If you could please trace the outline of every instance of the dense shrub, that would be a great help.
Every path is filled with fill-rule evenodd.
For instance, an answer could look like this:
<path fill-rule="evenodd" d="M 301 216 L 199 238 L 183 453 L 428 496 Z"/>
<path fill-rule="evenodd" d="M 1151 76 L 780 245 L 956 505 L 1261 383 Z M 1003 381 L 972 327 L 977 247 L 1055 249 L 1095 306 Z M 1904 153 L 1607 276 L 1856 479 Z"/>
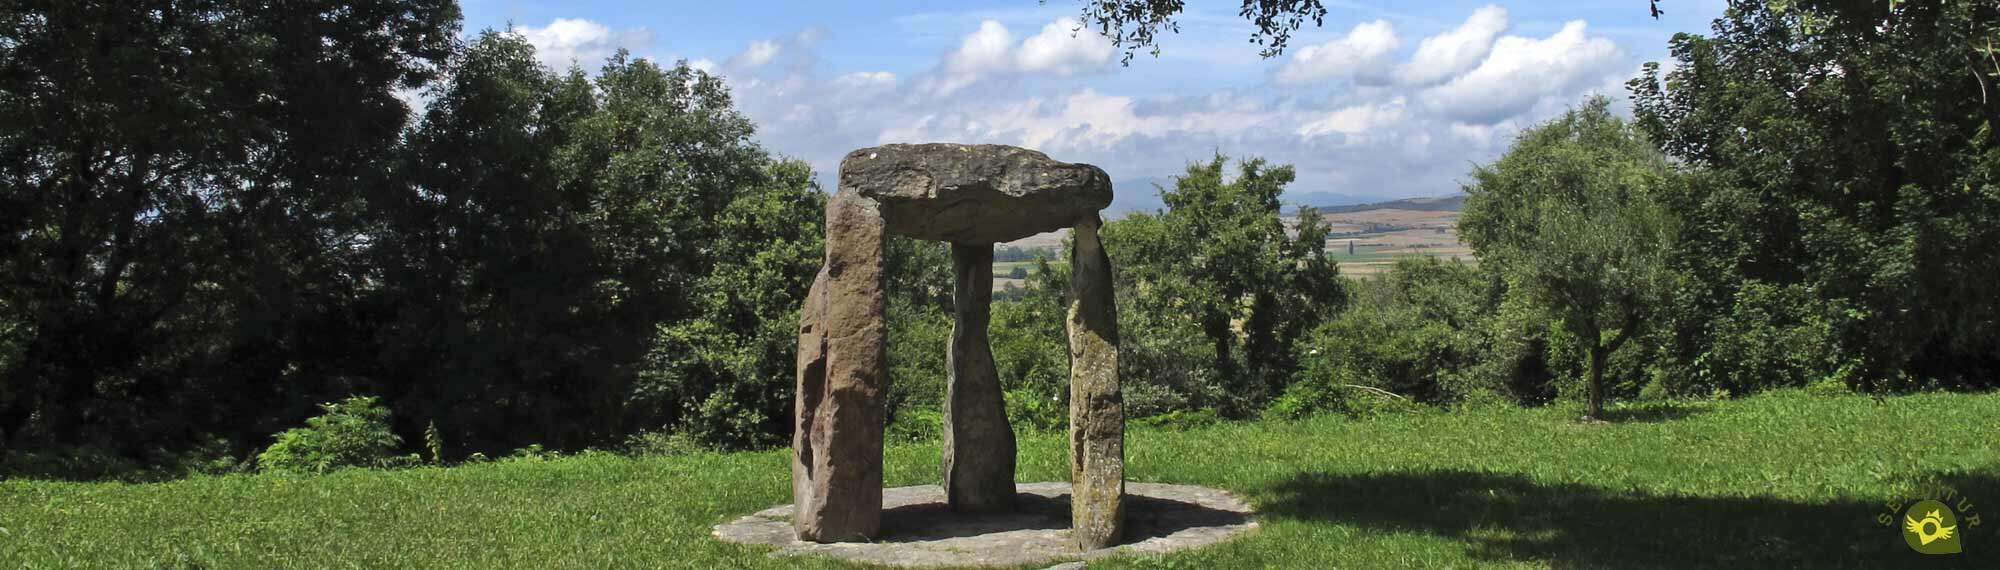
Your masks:
<path fill-rule="evenodd" d="M 1325 412 L 1359 413 L 1375 408 L 1386 393 L 1413 403 L 1440 404 L 1502 396 L 1524 403 L 1536 403 L 1536 389 L 1548 379 L 1534 376 L 1533 366 L 1521 366 L 1521 360 L 1541 358 L 1518 339 L 1537 337 L 1543 332 L 1506 316 L 1496 297 L 1497 281 L 1471 265 L 1427 259 L 1404 259 L 1377 278 L 1357 281 L 1346 310 L 1323 323 L 1297 348 L 1300 371 L 1288 389 L 1266 410 L 1266 415 L 1293 417 Z"/>
<path fill-rule="evenodd" d="M 396 462 L 395 451 L 402 441 L 390 428 L 391 411 L 372 396 L 353 396 L 338 402 L 321 404 L 324 414 L 307 419 L 305 427 L 289 429 L 277 435 L 276 442 L 256 458 L 258 467 L 261 471 L 276 471 L 320 473 L 347 467 L 378 467 Z"/>

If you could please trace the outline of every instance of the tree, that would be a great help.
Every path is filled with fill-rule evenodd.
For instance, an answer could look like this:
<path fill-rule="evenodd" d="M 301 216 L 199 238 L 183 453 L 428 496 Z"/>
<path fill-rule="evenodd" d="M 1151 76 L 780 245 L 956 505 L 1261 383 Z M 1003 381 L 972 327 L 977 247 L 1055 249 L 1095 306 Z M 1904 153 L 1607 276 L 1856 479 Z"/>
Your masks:
<path fill-rule="evenodd" d="M 1603 374 L 1607 358 L 1642 331 L 1671 286 L 1672 276 L 1667 260 L 1677 221 L 1656 196 L 1673 175 L 1665 159 L 1637 129 L 1610 114 L 1608 99 L 1597 97 L 1558 118 L 1524 132 L 1500 161 L 1475 169 L 1459 228 L 1466 241 L 1478 254 L 1483 265 L 1503 277 L 1509 301 L 1548 312 L 1582 347 L 1587 357 L 1588 419 L 1602 420 Z"/>
<path fill-rule="evenodd" d="M 470 44 L 407 144 L 407 159 L 398 172 L 405 185 L 376 199 L 389 230 L 377 242 L 388 285 L 384 303 L 399 315 L 384 330 L 383 358 L 392 372 L 417 378 L 395 386 L 392 402 L 411 430 L 434 418 L 465 451 L 499 451 L 534 443 L 565 450 L 615 442 L 639 430 L 677 430 L 714 447 L 746 447 L 774 442 L 783 434 L 795 342 L 794 317 L 819 256 L 823 202 L 804 164 L 774 160 L 752 141 L 753 125 L 734 111 L 720 80 L 682 64 L 667 68 L 619 52 L 592 79 L 576 67 L 559 77 L 540 66 L 530 45 L 519 34 L 487 32 Z"/>
<path fill-rule="evenodd" d="M 455 42 L 459 11 L 452 0 L 368 0 L 340 3 L 278 3 L 223 0 L 22 0 L 0 4 L 0 312 L 13 352 L 0 372 L 0 445 L 12 450 L 88 443 L 133 454 L 206 434 L 224 434 L 239 443 L 284 426 L 278 412 L 243 418 L 235 410 L 290 410 L 302 417 L 330 386 L 344 382 L 338 370 L 367 357 L 344 339 L 362 337 L 344 300 L 365 286 L 360 190 L 378 182 L 409 112 L 394 90 L 418 86 L 437 74 Z"/>
<path fill-rule="evenodd" d="M 1632 84 L 1637 122 L 1671 157 L 1699 170 L 1701 178 L 1670 197 L 1689 219 L 1676 262 L 1691 281 L 1673 321 L 1666 361 L 1701 388 L 1737 390 L 1824 380 L 1844 381 L 1856 389 L 1975 388 L 1994 386 L 2000 364 L 2000 251 L 2000 151 L 1992 130 L 2000 123 L 2000 7 L 1990 2 L 1853 2 L 1847 1 L 1734 2 L 1709 35 L 1679 34 L 1671 41 L 1672 72 L 1652 65 Z M 1772 345 L 1787 346 L 1782 353 L 1752 359 Z"/>
<path fill-rule="evenodd" d="M 1296 366 L 1290 349 L 1300 336 L 1340 307 L 1345 297 L 1335 264 L 1324 255 L 1327 227 L 1312 209 L 1303 209 L 1297 229 L 1289 232 L 1280 213 L 1279 195 L 1295 176 L 1291 166 L 1268 167 L 1260 158 L 1241 162 L 1236 179 L 1224 181 L 1225 157 L 1218 156 L 1209 162 L 1190 165 L 1173 189 L 1161 192 L 1167 211 L 1135 214 L 1106 225 L 1103 236 L 1120 289 L 1121 315 L 1156 317 L 1163 320 L 1157 327 L 1128 327 L 1130 362 L 1144 363 L 1154 356 L 1147 348 L 1149 331 L 1165 334 L 1188 326 L 1209 344 L 1210 371 L 1229 387 L 1218 392 L 1230 400 L 1230 413 L 1246 414 L 1283 386 Z M 1187 351 L 1185 344 L 1174 342 L 1153 345 L 1172 352 Z M 1126 377 L 1154 376 L 1136 371 Z"/>

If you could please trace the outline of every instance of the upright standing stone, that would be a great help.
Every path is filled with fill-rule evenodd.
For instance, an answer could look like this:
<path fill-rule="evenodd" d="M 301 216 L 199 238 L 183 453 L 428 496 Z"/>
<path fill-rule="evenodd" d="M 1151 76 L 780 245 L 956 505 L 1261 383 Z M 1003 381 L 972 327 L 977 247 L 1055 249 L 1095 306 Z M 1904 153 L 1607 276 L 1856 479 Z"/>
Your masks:
<path fill-rule="evenodd" d="M 882 438 L 887 382 L 884 263 L 885 235 L 953 242 L 956 278 L 954 335 L 949 348 L 950 381 L 946 397 L 943 478 L 951 508 L 962 511 L 1004 510 L 1013 505 L 1015 449 L 986 332 L 990 316 L 992 245 L 1074 225 L 1076 245 L 1068 322 L 1072 375 L 1071 424 L 1075 534 L 1082 549 L 1107 547 L 1120 539 L 1123 489 L 1123 421 L 1117 367 L 1116 326 L 1108 261 L 1097 239 L 1098 213 L 1113 199 L 1110 178 L 1096 166 L 1058 162 L 1037 151 L 999 145 L 899 144 L 856 150 L 842 160 L 838 193 L 827 204 L 825 264 L 811 288 L 800 321 L 793 466 L 795 509 L 793 527 L 800 540 L 829 542 L 873 539 L 881 528 Z"/>
<path fill-rule="evenodd" d="M 869 199 L 844 191 L 831 198 L 827 207 L 825 262 L 809 292 L 800 323 L 793 467 L 795 511 L 793 523 L 799 539 L 822 542 L 861 540 L 872 537 L 879 531 L 882 499 L 882 432 L 886 413 L 887 369 L 884 279 L 884 224 L 877 206 Z"/>
<path fill-rule="evenodd" d="M 1004 402 L 988 338 L 992 284 L 993 244 L 952 244 L 955 275 L 954 310 L 955 318 L 948 355 L 949 380 L 945 402 L 942 462 L 943 484 L 950 509 L 961 512 L 1003 511 L 1012 507 L 1015 494 L 1016 443 L 1006 416 Z"/>
<path fill-rule="evenodd" d="M 1072 275 L 1067 323 L 1071 360 L 1070 432 L 1073 531 L 1080 549 L 1091 550 L 1115 545 L 1121 537 L 1123 517 L 1123 426 L 1122 397 L 1118 372 L 1117 323 L 1109 261 L 1098 238 L 1099 219 L 1093 212 L 1076 221 L 1072 237 Z"/>

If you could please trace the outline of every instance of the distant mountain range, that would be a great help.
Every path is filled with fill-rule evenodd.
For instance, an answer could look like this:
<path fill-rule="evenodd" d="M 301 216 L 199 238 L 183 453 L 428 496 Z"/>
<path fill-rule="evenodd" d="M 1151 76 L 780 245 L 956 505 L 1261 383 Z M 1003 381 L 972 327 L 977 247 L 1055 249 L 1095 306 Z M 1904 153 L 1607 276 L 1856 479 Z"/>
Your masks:
<path fill-rule="evenodd" d="M 1384 209 L 1392 209 L 1418 211 L 1442 211 L 1457 212 L 1462 210 L 1466 195 L 1461 193 L 1448 196 L 1438 197 L 1417 197 L 1381 202 L 1354 204 L 1334 204 L 1318 205 L 1314 207 L 1322 214 L 1348 213 Z"/>
<path fill-rule="evenodd" d="M 1378 198 L 1331 192 L 1309 192 L 1291 191 L 1281 197 L 1286 215 L 1295 214 L 1299 205 L 1311 205 L 1323 214 L 1356 212 L 1378 209 L 1399 209 L 1423 211 L 1460 211 L 1464 198 L 1463 194 L 1440 197 L 1417 197 L 1383 201 Z M 1159 197 L 1160 188 L 1171 188 L 1175 180 L 1170 177 L 1142 177 L 1114 181 L 1114 200 L 1107 210 L 1114 217 L 1133 212 L 1162 210 L 1166 207 Z"/>

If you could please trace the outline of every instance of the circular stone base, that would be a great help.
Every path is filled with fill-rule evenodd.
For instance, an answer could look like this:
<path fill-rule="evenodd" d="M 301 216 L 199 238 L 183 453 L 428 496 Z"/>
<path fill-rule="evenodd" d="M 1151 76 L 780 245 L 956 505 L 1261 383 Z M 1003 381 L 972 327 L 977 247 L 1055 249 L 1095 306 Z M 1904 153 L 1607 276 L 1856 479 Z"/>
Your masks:
<path fill-rule="evenodd" d="M 1070 533 L 1069 483 L 1020 483 L 1014 512 L 987 514 L 961 514 L 948 511 L 942 487 L 931 485 L 884 489 L 882 531 L 874 542 L 820 544 L 796 540 L 791 524 L 792 505 L 778 506 L 714 527 L 715 536 L 729 542 L 777 546 L 773 556 L 825 555 L 863 562 L 900 566 L 1013 566 L 1087 559 L 1120 554 L 1155 554 L 1212 545 L 1256 528 L 1249 505 L 1223 491 L 1199 486 L 1126 483 L 1124 542 L 1118 546 L 1085 552 L 1078 551 Z"/>

